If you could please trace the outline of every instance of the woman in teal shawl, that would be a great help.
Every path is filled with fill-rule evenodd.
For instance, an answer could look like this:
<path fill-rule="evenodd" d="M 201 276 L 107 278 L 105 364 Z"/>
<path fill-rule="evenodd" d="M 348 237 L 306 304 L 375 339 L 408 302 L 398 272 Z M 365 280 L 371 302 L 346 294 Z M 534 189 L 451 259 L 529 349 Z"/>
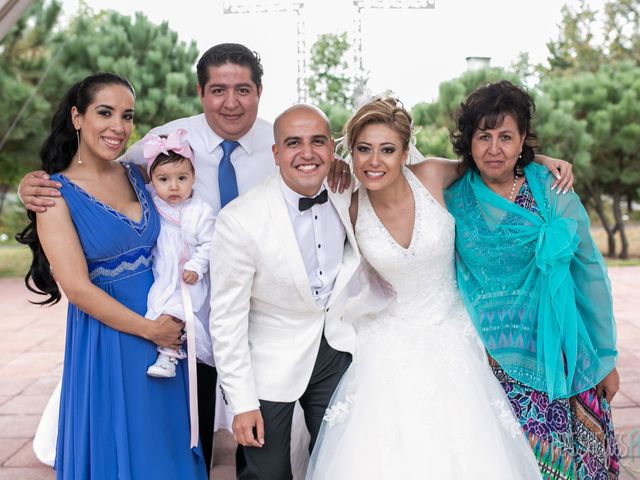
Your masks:
<path fill-rule="evenodd" d="M 463 177 L 448 190 L 446 197 L 447 205 L 456 221 L 456 259 L 458 283 L 467 307 L 488 352 L 495 373 L 509 397 L 513 410 L 530 439 L 544 479 L 609 479 L 619 477 L 618 457 L 609 404 L 620 383 L 615 367 L 617 351 L 610 287 L 604 262 L 590 235 L 588 217 L 576 193 L 559 194 L 551 188 L 553 179 L 547 170 L 531 162 L 535 137 L 530 130 L 530 121 L 535 108 L 530 95 L 508 82 L 503 81 L 475 90 L 461 106 L 456 117 L 456 131 L 452 137 L 454 148 L 467 169 Z"/>

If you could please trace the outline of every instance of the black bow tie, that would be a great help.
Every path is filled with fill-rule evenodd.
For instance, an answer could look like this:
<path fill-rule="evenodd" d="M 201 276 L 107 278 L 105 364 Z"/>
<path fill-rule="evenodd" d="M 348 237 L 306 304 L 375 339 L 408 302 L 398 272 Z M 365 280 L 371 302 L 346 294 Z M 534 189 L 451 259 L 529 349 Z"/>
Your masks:
<path fill-rule="evenodd" d="M 299 200 L 299 211 L 303 212 L 309 209 L 316 204 L 323 204 L 327 202 L 328 198 L 328 194 L 326 189 L 321 192 L 321 193 L 314 197 L 301 197 Z"/>

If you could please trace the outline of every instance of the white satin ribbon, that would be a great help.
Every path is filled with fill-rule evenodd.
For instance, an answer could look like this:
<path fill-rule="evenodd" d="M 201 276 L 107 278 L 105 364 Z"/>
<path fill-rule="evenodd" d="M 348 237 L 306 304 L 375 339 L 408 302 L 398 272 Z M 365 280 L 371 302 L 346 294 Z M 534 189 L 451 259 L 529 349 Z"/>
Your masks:
<path fill-rule="evenodd" d="M 197 388 L 196 348 L 195 343 L 194 315 L 188 285 L 181 279 L 180 281 L 182 298 L 184 308 L 187 343 L 188 379 L 190 427 L 190 448 L 196 447 L 199 439 L 199 430 Z"/>

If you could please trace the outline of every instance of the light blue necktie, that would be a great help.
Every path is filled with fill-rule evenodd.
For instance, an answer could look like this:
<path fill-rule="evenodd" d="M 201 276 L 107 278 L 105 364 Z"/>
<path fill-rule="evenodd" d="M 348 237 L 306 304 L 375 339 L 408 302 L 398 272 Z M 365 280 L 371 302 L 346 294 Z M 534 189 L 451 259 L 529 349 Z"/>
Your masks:
<path fill-rule="evenodd" d="M 239 142 L 230 140 L 223 140 L 220 145 L 222 146 L 223 151 L 223 155 L 219 165 L 218 174 L 218 180 L 221 208 L 238 196 L 238 192 L 237 181 L 235 171 L 230 159 L 231 153 L 239 146 Z"/>

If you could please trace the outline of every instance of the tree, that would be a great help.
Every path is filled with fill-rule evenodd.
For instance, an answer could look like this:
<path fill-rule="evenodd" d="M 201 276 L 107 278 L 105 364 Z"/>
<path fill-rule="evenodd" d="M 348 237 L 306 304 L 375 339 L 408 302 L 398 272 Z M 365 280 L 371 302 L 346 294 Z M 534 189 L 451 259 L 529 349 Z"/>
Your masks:
<path fill-rule="evenodd" d="M 585 71 L 595 71 L 601 60 L 599 49 L 601 46 L 596 45 L 594 28 L 596 28 L 596 11 L 588 7 L 585 1 L 581 0 L 578 9 L 573 9 L 567 5 L 562 7 L 562 19 L 560 25 L 559 37 L 557 41 L 547 42 L 549 53 L 548 60 L 549 68 L 541 67 L 544 73 L 554 75 Z"/>
<path fill-rule="evenodd" d="M 613 61 L 631 61 L 640 66 L 640 0 L 618 0 L 606 3 L 604 7 L 605 17 L 604 28 L 608 41 L 608 53 Z"/>
<path fill-rule="evenodd" d="M 539 70 L 546 75 L 570 75 L 582 72 L 596 72 L 605 57 L 608 63 L 631 61 L 640 65 L 640 0 L 608 0 L 600 12 L 589 7 L 585 0 L 582 0 L 577 8 L 562 7 L 562 17 L 558 40 L 546 43 L 549 50 L 548 66 L 539 66 Z"/>
<path fill-rule="evenodd" d="M 352 113 L 355 106 L 356 96 L 366 87 L 363 80 L 356 82 L 349 70 L 349 65 L 345 57 L 351 47 L 346 33 L 338 34 L 325 33 L 320 35 L 311 48 L 310 70 L 311 74 L 307 83 L 311 100 L 326 113 L 330 120 L 333 135 L 340 134 L 344 125 Z"/>
<path fill-rule="evenodd" d="M 579 162 L 579 177 L 584 177 L 577 187 L 587 193 L 587 200 L 595 209 L 608 235 L 608 256 L 615 256 L 616 250 L 615 234 L 620 234 L 621 245 L 620 258 L 628 258 L 628 241 L 625 231 L 621 208 L 623 196 L 640 188 L 640 66 L 629 61 L 615 66 L 603 65 L 594 73 L 588 72 L 568 78 L 551 78 L 540 84 L 541 96 L 540 104 L 547 121 L 540 130 L 542 142 L 547 145 L 564 145 L 561 157 L 583 159 L 589 154 L 591 162 Z M 605 194 L 612 198 L 611 208 L 612 220 L 605 213 Z"/>
<path fill-rule="evenodd" d="M 111 71 L 127 77 L 135 87 L 137 95 L 136 114 L 136 129 L 130 141 L 138 139 L 152 127 L 180 117 L 192 115 L 200 111 L 199 103 L 195 92 L 195 78 L 193 66 L 199 53 L 194 42 L 187 44 L 179 40 L 177 34 L 170 30 L 166 22 L 156 26 L 139 12 L 133 18 L 109 11 L 96 14 L 85 7 L 67 26 L 61 26 L 60 18 L 61 4 L 56 0 L 38 0 L 23 16 L 14 27 L 0 42 L 0 124 L 0 214 L 3 208 L 6 194 L 26 172 L 37 168 L 39 164 L 38 151 L 49 129 L 51 117 L 63 93 L 75 82 L 87 75 L 99 71 Z"/>
<path fill-rule="evenodd" d="M 341 136 L 344 126 L 352 114 L 352 111 L 339 104 L 334 104 L 324 103 L 319 106 L 329 119 L 330 123 L 331 132 L 334 137 Z"/>
<path fill-rule="evenodd" d="M 426 156 L 439 156 L 447 158 L 455 157 L 449 138 L 450 133 L 454 127 L 454 113 L 468 95 L 480 86 L 495 81 L 503 79 L 511 80 L 515 83 L 519 83 L 518 77 L 514 74 L 499 68 L 487 68 L 467 72 L 457 78 L 443 82 L 439 86 L 439 94 L 437 100 L 430 102 L 424 102 L 415 105 L 412 110 L 414 125 L 419 127 L 416 137 L 416 146 L 421 153 Z"/>
<path fill-rule="evenodd" d="M 133 84 L 137 94 L 135 140 L 152 127 L 180 117 L 192 115 L 201 110 L 195 91 L 195 78 L 193 66 L 199 53 L 194 41 L 188 44 L 179 40 L 177 34 L 169 29 L 167 22 L 157 25 L 153 24 L 140 12 L 133 19 L 110 10 L 96 14 L 86 9 L 78 14 L 65 29 L 60 27 L 61 4 L 55 0 L 48 3 L 40 0 L 29 9 L 0 43 L 0 102 L 3 106 L 0 113 L 0 213 L 4 202 L 5 194 L 25 173 L 37 167 L 39 147 L 47 134 L 52 113 L 60 100 L 61 94 L 75 82 L 87 75 L 99 71 L 111 71 L 127 77 Z"/>
<path fill-rule="evenodd" d="M 38 150 L 49 121 L 51 105 L 40 93 L 40 80 L 45 76 L 51 60 L 51 51 L 49 46 L 56 33 L 56 27 L 61 9 L 60 3 L 54 1 L 46 6 L 42 0 L 34 3 L 0 42 L 0 103 L 3 107 L 0 111 L 0 214 L 3 210 L 7 192 L 26 172 L 35 168 L 38 164 Z"/>
<path fill-rule="evenodd" d="M 576 82 L 567 88 L 562 86 L 567 99 L 571 99 L 575 104 L 577 120 L 586 120 L 587 131 L 593 138 L 595 151 L 590 165 L 594 172 L 582 171 L 586 178 L 594 181 L 580 182 L 578 188 L 586 194 L 602 221 L 609 238 L 609 256 L 615 255 L 615 234 L 620 231 L 622 245 L 621 256 L 626 258 L 628 250 L 620 206 L 621 202 L 629 206 L 638 198 L 639 187 L 633 174 L 629 175 L 625 166 L 617 165 L 610 169 L 600 167 L 610 163 L 609 155 L 623 155 L 621 163 L 634 165 L 635 161 L 625 151 L 630 148 L 638 148 L 634 134 L 640 126 L 640 118 L 636 112 L 629 113 L 633 108 L 623 102 L 635 102 L 636 88 L 630 79 L 634 77 L 633 68 L 640 66 L 640 0 L 608 0 L 600 11 L 589 8 L 583 0 L 575 10 L 564 6 L 559 38 L 549 44 L 548 66 L 538 66 L 538 71 L 549 81 L 554 78 L 568 78 Z M 604 206 L 607 196 L 613 200 L 613 220 L 606 218 Z M 596 91 L 581 90 L 580 95 L 571 89 L 580 85 L 600 89 Z M 603 76 L 607 70 L 615 74 L 608 83 Z M 605 143 L 616 137 L 617 149 L 611 144 L 607 150 Z M 605 57 L 610 69 L 603 69 L 600 65 Z M 619 174 L 625 176 L 616 180 L 609 176 Z M 609 181 L 601 181 L 599 174 L 605 175 Z M 620 117 L 625 118 L 625 123 L 618 123 Z M 610 84 L 617 81 L 622 82 L 617 86 Z M 603 107 L 607 102 L 611 103 L 608 109 Z M 590 114 L 585 110 L 596 107 Z M 591 77 L 585 76 L 585 72 L 592 73 Z M 585 104 L 587 98 L 593 104 Z M 606 131 L 604 142 L 601 136 Z M 546 90 L 551 89 L 547 81 Z M 629 88 L 626 92 L 619 88 Z"/>
<path fill-rule="evenodd" d="M 193 115 L 200 111 L 199 101 L 195 93 L 195 77 L 193 66 L 199 54 L 194 40 L 187 44 L 179 40 L 176 32 L 170 30 L 167 21 L 155 26 L 140 11 L 132 18 L 113 11 L 103 11 L 96 15 L 82 14 L 76 17 L 58 39 L 63 48 L 59 63 L 60 67 L 53 72 L 44 94 L 51 99 L 59 96 L 59 92 L 69 87 L 72 83 L 89 74 L 98 71 L 110 71 L 121 75 L 130 80 L 136 91 L 136 131 L 142 136 L 151 128 L 177 118 Z"/>
<path fill-rule="evenodd" d="M 425 157 L 455 158 L 456 156 L 451 145 L 450 136 L 450 132 L 447 128 L 433 125 L 421 126 L 417 127 L 415 135 L 416 139 L 416 147 L 421 154 Z"/>
<path fill-rule="evenodd" d="M 509 70 L 515 77 L 519 79 L 521 84 L 528 86 L 534 86 L 539 80 L 539 73 L 536 65 L 531 63 L 528 52 L 521 52 L 516 59 L 510 65 Z"/>
<path fill-rule="evenodd" d="M 311 48 L 311 54 L 310 67 L 311 75 L 308 81 L 309 95 L 315 103 L 338 104 L 347 107 L 353 107 L 354 83 L 348 72 L 349 68 L 345 55 L 350 48 L 346 32 L 341 34 L 333 34 L 329 33 L 321 34 Z"/>

